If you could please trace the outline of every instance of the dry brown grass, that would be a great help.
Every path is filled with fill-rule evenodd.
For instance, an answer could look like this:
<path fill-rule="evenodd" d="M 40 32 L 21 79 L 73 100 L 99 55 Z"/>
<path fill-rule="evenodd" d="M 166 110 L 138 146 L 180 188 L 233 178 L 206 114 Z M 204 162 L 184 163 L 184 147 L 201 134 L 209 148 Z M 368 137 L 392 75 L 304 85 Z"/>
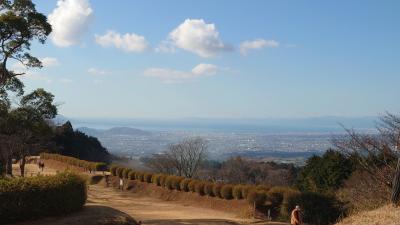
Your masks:
<path fill-rule="evenodd" d="M 399 225 L 400 223 L 400 208 L 395 208 L 389 205 L 370 211 L 367 211 L 352 215 L 346 218 L 342 221 L 336 224 L 337 225 Z"/>

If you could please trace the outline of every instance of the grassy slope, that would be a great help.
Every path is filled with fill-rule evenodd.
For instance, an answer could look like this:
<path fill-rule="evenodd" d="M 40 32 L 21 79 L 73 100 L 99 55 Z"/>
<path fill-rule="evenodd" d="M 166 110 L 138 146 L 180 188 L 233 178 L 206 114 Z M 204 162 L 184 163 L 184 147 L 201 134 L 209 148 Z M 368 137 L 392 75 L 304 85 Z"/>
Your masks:
<path fill-rule="evenodd" d="M 388 205 L 371 211 L 362 212 L 358 214 L 353 215 L 346 218 L 342 221 L 341 222 L 336 224 L 337 225 L 399 225 L 400 223 L 400 208 L 395 208 L 391 206 Z"/>

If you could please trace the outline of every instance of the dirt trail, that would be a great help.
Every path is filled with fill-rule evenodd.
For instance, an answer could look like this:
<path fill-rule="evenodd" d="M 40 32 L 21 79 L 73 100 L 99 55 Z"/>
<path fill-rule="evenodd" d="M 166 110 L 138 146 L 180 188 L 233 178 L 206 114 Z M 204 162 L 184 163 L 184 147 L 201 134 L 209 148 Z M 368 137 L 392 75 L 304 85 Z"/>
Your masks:
<path fill-rule="evenodd" d="M 108 189 L 103 185 L 100 184 L 96 185 L 90 185 L 88 191 L 88 197 L 87 206 L 103 206 L 115 209 L 127 214 L 143 224 L 164 225 L 225 225 L 248 224 L 257 224 L 261 225 L 265 224 L 286 225 L 282 223 L 268 223 L 260 221 L 239 219 L 236 215 L 230 213 L 192 206 L 185 205 L 182 203 L 170 201 L 166 201 L 156 198 L 134 196 L 126 191 L 122 191 L 109 187 Z M 36 174 L 39 172 L 37 165 L 32 164 L 28 164 L 26 168 L 28 174 Z M 45 167 L 43 174 L 55 174 L 59 168 L 53 169 L 54 168 Z M 19 172 L 18 167 L 15 167 L 15 172 Z"/>

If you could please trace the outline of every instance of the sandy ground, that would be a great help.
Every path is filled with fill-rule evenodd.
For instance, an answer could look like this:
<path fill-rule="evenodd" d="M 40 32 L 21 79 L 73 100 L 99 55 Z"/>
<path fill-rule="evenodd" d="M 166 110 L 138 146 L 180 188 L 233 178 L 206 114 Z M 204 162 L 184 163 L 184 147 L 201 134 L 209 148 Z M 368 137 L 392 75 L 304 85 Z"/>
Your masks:
<path fill-rule="evenodd" d="M 143 197 L 134 196 L 126 191 L 121 191 L 110 187 L 108 188 L 103 185 L 100 184 L 96 185 L 90 185 L 88 191 L 88 201 L 82 214 L 87 215 L 91 215 L 95 214 L 108 215 L 105 211 L 107 209 L 113 210 L 115 215 L 120 214 L 129 216 L 133 218 L 137 221 L 142 221 L 142 224 L 163 225 L 224 225 L 247 224 L 266 224 L 287 225 L 282 223 L 268 223 L 261 221 L 239 219 L 236 215 L 225 212 L 198 207 L 185 205 L 178 202 L 165 201 L 157 198 Z M 23 225 L 50 224 L 58 225 L 67 224 L 83 224 L 76 220 L 68 220 L 65 223 L 65 218 L 43 220 L 29 223 L 23 223 Z M 36 164 L 27 164 L 26 169 L 26 176 L 34 176 L 40 172 Z M 45 167 L 44 171 L 40 173 L 46 175 L 55 174 L 56 170 L 52 168 Z M 19 171 L 18 164 L 13 166 L 16 175 Z M 67 217 L 76 217 L 76 215 L 71 215 Z M 96 208 L 103 210 L 96 210 Z"/>

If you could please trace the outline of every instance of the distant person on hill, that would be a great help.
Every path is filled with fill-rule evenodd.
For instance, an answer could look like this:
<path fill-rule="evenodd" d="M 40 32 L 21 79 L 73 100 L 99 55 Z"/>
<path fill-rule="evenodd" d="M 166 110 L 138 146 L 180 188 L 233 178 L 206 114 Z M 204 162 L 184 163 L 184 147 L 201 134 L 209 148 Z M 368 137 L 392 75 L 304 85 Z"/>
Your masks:
<path fill-rule="evenodd" d="M 291 213 L 291 224 L 294 225 L 300 225 L 302 224 L 301 217 L 301 211 L 300 206 L 297 205 L 293 211 Z"/>

